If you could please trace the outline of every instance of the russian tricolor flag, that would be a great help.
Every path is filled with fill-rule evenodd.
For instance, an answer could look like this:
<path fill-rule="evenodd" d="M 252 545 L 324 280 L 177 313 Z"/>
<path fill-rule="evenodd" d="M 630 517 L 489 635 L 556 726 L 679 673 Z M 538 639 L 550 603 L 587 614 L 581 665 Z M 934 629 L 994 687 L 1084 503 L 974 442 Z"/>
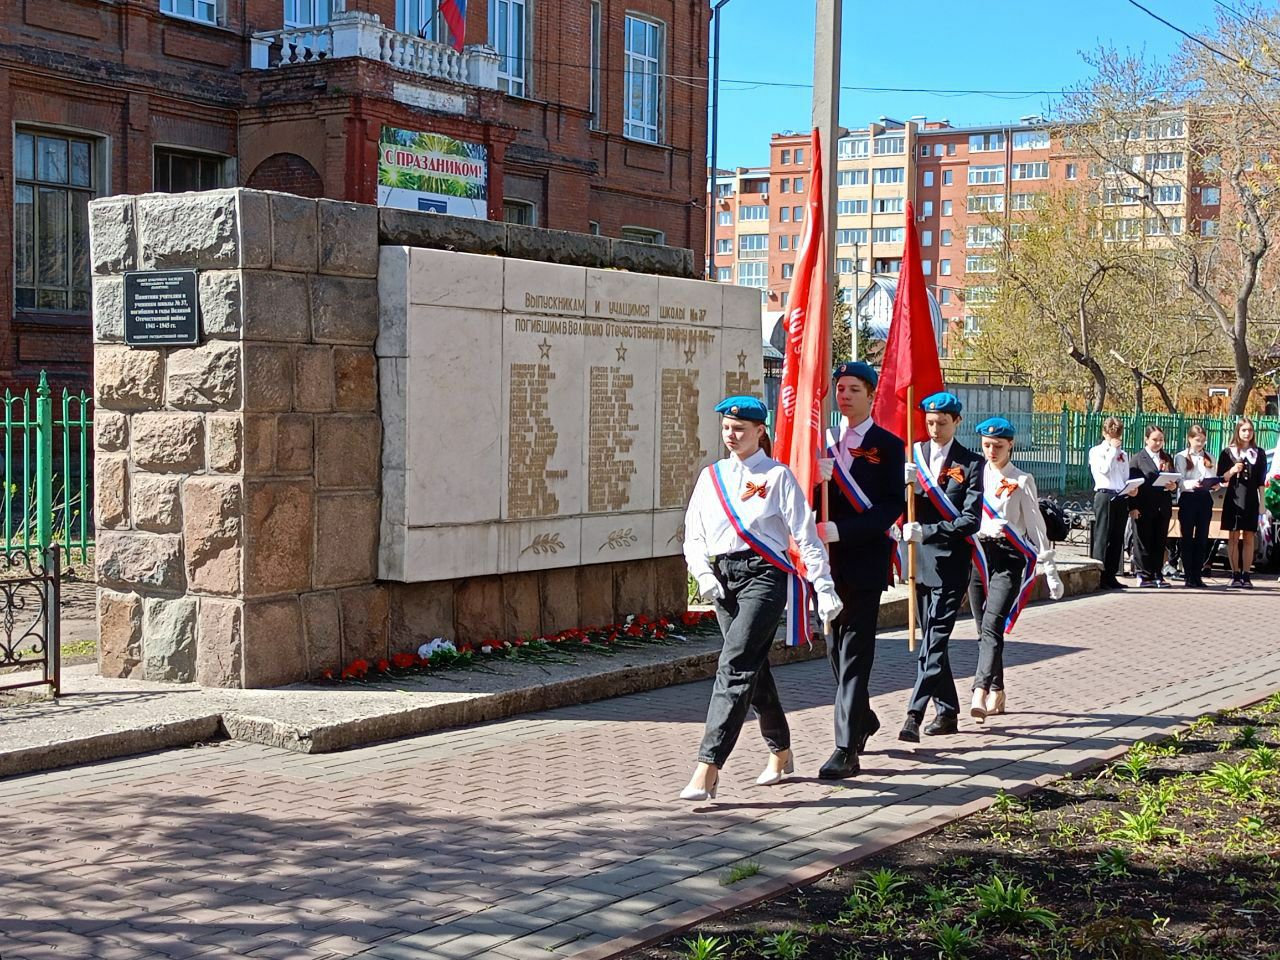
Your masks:
<path fill-rule="evenodd" d="M 439 7 L 440 12 L 449 29 L 452 46 L 459 52 L 463 51 L 465 40 L 466 18 L 466 0 L 441 0 Z"/>

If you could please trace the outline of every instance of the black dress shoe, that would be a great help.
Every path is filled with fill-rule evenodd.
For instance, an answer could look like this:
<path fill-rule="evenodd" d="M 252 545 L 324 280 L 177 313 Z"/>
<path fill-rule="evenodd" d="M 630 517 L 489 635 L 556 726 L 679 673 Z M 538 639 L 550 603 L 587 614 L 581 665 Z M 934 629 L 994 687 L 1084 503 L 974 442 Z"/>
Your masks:
<path fill-rule="evenodd" d="M 1126 589 L 1126 585 L 1122 583 L 1115 577 L 1104 577 L 1100 584 L 1100 589 L 1105 590 L 1122 590 Z"/>
<path fill-rule="evenodd" d="M 938 714 L 924 729 L 924 733 L 929 736 L 948 735 L 958 733 L 958 725 L 957 716 L 950 714 Z"/>
<path fill-rule="evenodd" d="M 905 742 L 920 743 L 920 719 L 909 713 L 898 735 L 898 739 Z"/>
<path fill-rule="evenodd" d="M 862 753 L 866 751 L 866 746 L 871 736 L 875 734 L 880 728 L 880 722 L 876 714 L 872 712 L 870 715 L 870 719 L 865 725 L 864 729 L 859 736 L 857 753 Z"/>
<path fill-rule="evenodd" d="M 837 747 L 831 756 L 820 769 L 818 778 L 826 780 L 837 780 L 852 777 L 859 773 L 860 766 L 857 754 L 850 749 Z"/>

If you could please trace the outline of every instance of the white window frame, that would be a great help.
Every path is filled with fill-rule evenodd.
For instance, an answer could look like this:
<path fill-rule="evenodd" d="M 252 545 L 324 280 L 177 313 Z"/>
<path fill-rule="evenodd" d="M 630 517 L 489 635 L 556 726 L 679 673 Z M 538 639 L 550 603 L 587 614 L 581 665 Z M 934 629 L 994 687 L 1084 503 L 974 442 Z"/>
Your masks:
<path fill-rule="evenodd" d="M 1174 204 L 1181 203 L 1183 198 L 1182 189 L 1182 184 L 1164 184 L 1156 186 L 1154 190 L 1154 202 L 1157 204 Z"/>
<path fill-rule="evenodd" d="M 905 167 L 878 167 L 874 169 L 874 182 L 878 185 L 885 185 L 900 184 L 905 182 Z"/>
<path fill-rule="evenodd" d="M 951 276 L 951 259 L 943 259 L 939 261 L 939 274 L 945 276 Z"/>
<path fill-rule="evenodd" d="M 739 215 L 738 218 L 739 222 L 745 222 L 764 221 L 768 220 L 768 206 L 762 204 L 758 205 L 752 204 L 740 204 L 738 210 Z"/>
<path fill-rule="evenodd" d="M 1016 163 L 1012 165 L 1011 179 L 1015 181 L 1026 180 L 1047 179 L 1049 175 L 1049 165 L 1047 161 L 1035 161 L 1037 162 Z"/>
<path fill-rule="evenodd" d="M 396 31 L 430 40 L 436 40 L 439 35 L 437 23 L 438 17 L 435 0 L 396 0 Z M 285 0 L 287 12 L 290 2 L 302 6 L 317 0 Z M 293 26 L 289 21 L 286 13 L 286 27 Z"/>
<path fill-rule="evenodd" d="M 876 243 L 899 244 L 904 242 L 905 234 L 904 227 L 877 227 L 872 229 L 872 241 Z"/>
<path fill-rule="evenodd" d="M 499 54 L 498 73 L 498 89 L 512 96 L 527 97 L 529 90 L 529 52 L 530 32 L 529 0 L 492 0 L 490 7 L 490 43 Z M 519 50 L 513 52 L 511 34 L 516 25 L 519 31 Z"/>
<path fill-rule="evenodd" d="M 663 102 L 665 89 L 662 79 L 665 55 L 666 23 L 658 19 L 627 13 L 624 20 L 623 135 L 629 139 L 658 144 L 662 142 L 664 118 Z M 633 49 L 633 32 L 636 28 L 644 31 L 644 50 Z M 633 93 L 638 86 L 639 95 L 638 108 Z"/>
<path fill-rule="evenodd" d="M 791 279 L 794 274 L 794 263 L 785 263 L 781 265 L 781 279 Z"/>
<path fill-rule="evenodd" d="M 1003 151 L 1005 143 L 1005 136 L 1003 132 L 976 134 L 969 136 L 969 153 Z"/>
<path fill-rule="evenodd" d="M 880 214 L 899 213 L 903 212 L 904 206 L 904 198 L 900 197 L 877 197 L 874 201 L 874 205 L 872 209 L 872 214 Z"/>
<path fill-rule="evenodd" d="M 1012 140 L 1012 150 L 1047 149 L 1050 145 L 1050 136 L 1048 131 L 1039 130 L 1035 131 L 1028 131 L 1014 132 Z"/>
<path fill-rule="evenodd" d="M 934 187 L 934 171 L 924 171 L 922 177 L 922 185 L 925 187 Z"/>
<path fill-rule="evenodd" d="M 790 223 L 790 208 L 786 206 L 780 206 L 778 216 L 778 221 L 782 223 Z"/>
<path fill-rule="evenodd" d="M 503 198 L 504 222 L 528 226 L 538 226 L 538 212 L 537 203 L 519 198 Z M 523 224 L 519 221 L 507 220 L 507 207 L 514 209 L 526 210 L 528 214 L 528 222 Z"/>
<path fill-rule="evenodd" d="M 985 273 L 992 273 L 996 272 L 996 265 L 995 258 L 990 255 L 975 254 L 966 256 L 966 262 L 965 266 L 966 274 Z"/>
<path fill-rule="evenodd" d="M 303 28 L 327 24 L 331 14 L 331 0 L 284 0 L 284 16 L 283 23 L 285 28 Z M 400 13 L 405 0 L 397 0 L 397 29 L 404 33 L 404 28 L 399 25 Z M 431 0 L 409 0 L 420 6 Z"/>
<path fill-rule="evenodd" d="M 741 234 L 739 238 L 738 252 L 740 256 L 744 254 L 768 254 L 768 234 Z"/>
<path fill-rule="evenodd" d="M 945 246 L 950 246 L 952 243 L 953 231 L 949 229 L 942 229 L 940 232 L 940 245 Z"/>
<path fill-rule="evenodd" d="M 933 246 L 933 231 L 929 230 L 923 230 L 921 233 L 921 246 Z"/>
<path fill-rule="evenodd" d="M 733 222 L 733 215 L 732 211 L 718 211 L 717 216 L 717 225 L 724 227 L 732 226 Z"/>
<path fill-rule="evenodd" d="M 768 281 L 767 272 L 769 263 L 764 259 L 739 261 L 738 268 L 737 285 L 762 290 L 767 289 Z"/>
<path fill-rule="evenodd" d="M 1005 183 L 1005 168 L 1003 164 L 997 165 L 973 166 L 968 167 L 967 184 L 972 185 L 999 184 Z"/>
<path fill-rule="evenodd" d="M 934 203 L 930 199 L 922 202 L 922 216 L 927 217 L 933 216 L 934 208 Z"/>
<path fill-rule="evenodd" d="M 603 18 L 601 0 L 591 0 L 589 10 L 590 52 L 590 80 L 589 105 L 591 113 L 590 128 L 597 131 L 602 128 L 603 120 L 602 112 L 604 84 L 602 72 Z"/>
<path fill-rule="evenodd" d="M 932 276 L 932 260 L 925 259 L 921 261 L 922 272 L 924 276 Z"/>
<path fill-rule="evenodd" d="M 716 255 L 731 255 L 733 252 L 733 243 L 732 238 L 720 238 L 715 241 L 716 246 L 715 251 Z"/>
<path fill-rule="evenodd" d="M 905 136 L 886 136 L 882 135 L 875 138 L 875 143 L 873 149 L 874 155 L 897 155 L 905 153 Z"/>
<path fill-rule="evenodd" d="M 733 268 L 730 266 L 721 266 L 716 268 L 717 282 L 727 282 L 732 283 L 733 279 Z"/>
<path fill-rule="evenodd" d="M 949 217 L 953 215 L 953 201 L 949 199 L 944 199 L 941 202 L 940 216 L 944 216 Z"/>
<path fill-rule="evenodd" d="M 161 13 L 178 18 L 195 22 L 216 25 L 224 22 L 222 0 L 160 0 L 159 8 Z M 180 8 L 188 4 L 191 6 L 192 13 L 183 12 Z"/>
<path fill-rule="evenodd" d="M 966 209 L 967 213 L 1003 212 L 1005 208 L 1005 199 L 1003 194 L 971 194 L 966 197 Z"/>

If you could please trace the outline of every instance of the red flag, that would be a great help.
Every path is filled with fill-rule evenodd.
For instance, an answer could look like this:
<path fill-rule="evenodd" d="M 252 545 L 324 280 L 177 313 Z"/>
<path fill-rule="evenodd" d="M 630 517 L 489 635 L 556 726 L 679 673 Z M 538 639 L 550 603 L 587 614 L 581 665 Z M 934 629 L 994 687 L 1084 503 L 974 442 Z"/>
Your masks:
<path fill-rule="evenodd" d="M 925 439 L 924 413 L 917 406 L 927 396 L 944 389 L 934 326 L 922 269 L 918 237 L 915 229 L 913 204 L 906 204 L 905 246 L 886 346 L 872 412 L 874 422 L 907 441 L 907 390 L 914 385 L 911 441 Z"/>
<path fill-rule="evenodd" d="M 819 133 L 815 128 L 811 141 L 813 161 L 806 204 L 808 212 L 784 317 L 786 338 L 773 457 L 791 468 L 807 498 L 820 480 L 817 465 L 818 452 L 823 443 L 823 402 L 829 389 L 831 342 L 831 292 L 823 194 L 824 178 Z"/>
<path fill-rule="evenodd" d="M 451 44 L 457 52 L 462 52 L 465 44 L 466 12 L 467 0 L 442 0 L 439 4 L 439 10 L 449 29 Z"/>

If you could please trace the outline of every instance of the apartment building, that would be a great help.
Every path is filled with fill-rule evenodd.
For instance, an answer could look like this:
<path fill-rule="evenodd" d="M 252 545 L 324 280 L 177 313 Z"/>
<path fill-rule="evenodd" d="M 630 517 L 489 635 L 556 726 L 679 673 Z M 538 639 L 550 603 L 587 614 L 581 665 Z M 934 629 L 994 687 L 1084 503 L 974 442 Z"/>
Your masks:
<path fill-rule="evenodd" d="M 699 5 L 675 0 L 475 0 L 466 5 L 465 37 L 453 37 L 430 0 L 27 0 L 7 5 L 0 19 L 1 174 L 13 181 L 0 218 L 0 236 L 13 252 L 0 269 L 0 385 L 27 383 L 44 367 L 60 382 L 89 379 L 91 314 L 86 211 L 89 199 L 112 194 L 205 189 L 237 185 L 445 212 L 691 247 L 699 259 L 706 248 L 705 180 L 706 92 L 700 84 L 668 82 L 667 77 L 706 75 L 709 19 Z M 431 179 L 385 159 L 388 145 L 464 158 L 470 175 L 454 189 L 432 192 Z"/>
<path fill-rule="evenodd" d="M 835 258 L 840 296 L 853 300 L 878 276 L 896 278 L 901 264 L 905 202 L 914 203 L 925 280 L 945 320 L 944 354 L 959 350 L 964 336 L 980 330 L 984 305 L 994 294 L 983 278 L 992 273 L 1006 234 L 1015 241 L 1019 222 L 1034 214 L 1039 200 L 1052 191 L 1078 186 L 1102 209 L 1100 228 L 1108 240 L 1161 246 L 1188 229 L 1213 237 L 1219 220 L 1220 189 L 1197 171 L 1187 148 L 1187 118 L 1173 114 L 1114 131 L 1114 146 L 1105 159 L 1089 160 L 1080 146 L 1040 117 L 1025 117 L 1015 124 L 963 127 L 916 117 L 900 123 L 885 118 L 845 137 L 838 143 Z M 795 222 L 795 200 L 780 193 L 784 186 L 795 192 L 794 157 L 808 146 L 809 135 L 775 134 L 771 142 L 768 196 L 760 200 L 765 169 L 751 171 L 749 181 L 756 194 L 750 221 L 753 240 L 726 237 L 725 252 L 748 249 L 758 261 L 766 228 L 770 235 L 766 268 L 754 263 L 743 272 L 740 259 L 718 261 L 718 279 L 759 287 L 761 272 L 768 276 L 762 307 L 768 312 L 784 310 L 800 231 Z M 1146 214 L 1131 180 L 1119 174 L 1121 166 L 1147 174 L 1163 217 Z M 741 230 L 743 223 L 736 217 L 724 225 Z"/>

